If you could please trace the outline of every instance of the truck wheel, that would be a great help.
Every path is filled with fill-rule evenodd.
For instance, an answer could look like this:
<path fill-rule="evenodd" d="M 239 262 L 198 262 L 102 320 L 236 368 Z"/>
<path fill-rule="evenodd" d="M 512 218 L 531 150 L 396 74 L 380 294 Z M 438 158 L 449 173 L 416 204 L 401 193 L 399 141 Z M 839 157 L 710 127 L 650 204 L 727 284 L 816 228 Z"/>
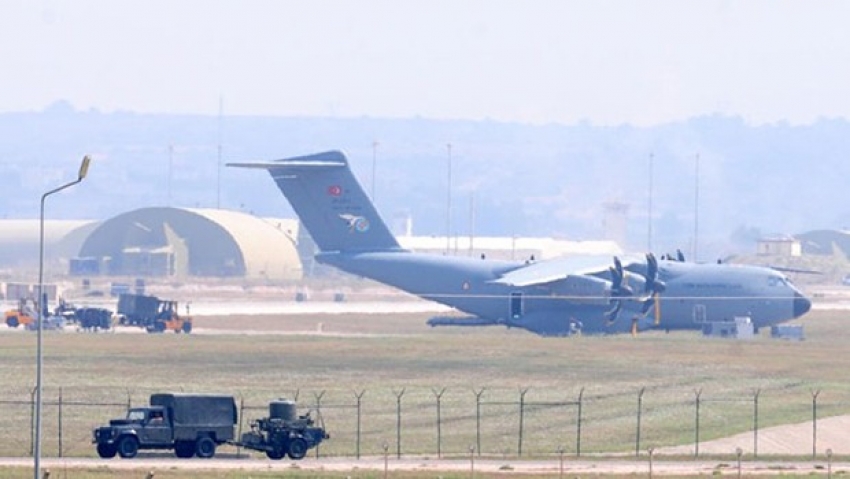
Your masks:
<path fill-rule="evenodd" d="M 216 445 L 214 441 L 208 436 L 204 436 L 197 440 L 195 449 L 196 455 L 200 458 L 212 458 L 215 453 Z"/>
<path fill-rule="evenodd" d="M 266 454 L 269 459 L 275 460 L 279 460 L 283 458 L 286 452 L 281 449 L 277 448 L 274 448 L 276 449 L 266 451 Z"/>
<path fill-rule="evenodd" d="M 117 444 L 117 452 L 120 456 L 120 457 L 128 459 L 133 458 L 137 455 L 139 445 L 138 441 L 135 437 L 131 436 L 124 436 L 120 438 Z"/>
<path fill-rule="evenodd" d="M 97 452 L 99 457 L 107 459 L 114 458 L 117 452 L 116 446 L 113 444 L 102 443 L 98 443 L 97 448 Z"/>
<path fill-rule="evenodd" d="M 180 441 L 175 443 L 175 453 L 176 457 L 181 458 L 192 458 L 195 454 L 195 444 L 191 442 L 184 441 Z"/>
<path fill-rule="evenodd" d="M 305 440 L 301 438 L 295 438 L 289 442 L 288 450 L 288 454 L 291 459 L 295 460 L 299 460 L 305 457 L 308 449 L 308 446 Z"/>

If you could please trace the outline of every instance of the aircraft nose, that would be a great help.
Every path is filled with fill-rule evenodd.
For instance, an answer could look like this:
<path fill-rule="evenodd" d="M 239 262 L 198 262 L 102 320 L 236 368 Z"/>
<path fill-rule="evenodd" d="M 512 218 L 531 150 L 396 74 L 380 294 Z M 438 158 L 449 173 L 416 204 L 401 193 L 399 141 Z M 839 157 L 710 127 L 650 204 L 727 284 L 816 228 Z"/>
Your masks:
<path fill-rule="evenodd" d="M 794 318 L 799 317 L 803 315 L 808 312 L 811 308 L 811 301 L 798 292 L 795 292 L 794 295 L 793 307 L 794 311 Z"/>

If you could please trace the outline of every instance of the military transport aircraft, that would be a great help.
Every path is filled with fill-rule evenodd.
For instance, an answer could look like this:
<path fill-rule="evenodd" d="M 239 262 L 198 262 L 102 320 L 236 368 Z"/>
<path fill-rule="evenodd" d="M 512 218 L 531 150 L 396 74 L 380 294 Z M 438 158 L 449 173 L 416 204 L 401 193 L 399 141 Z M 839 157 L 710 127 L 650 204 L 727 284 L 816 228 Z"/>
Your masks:
<path fill-rule="evenodd" d="M 503 261 L 411 252 L 400 247 L 353 174 L 343 153 L 336 151 L 261 163 L 234 163 L 227 166 L 267 169 L 320 249 L 316 260 L 355 275 L 366 277 L 456 309 L 470 316 L 463 318 L 434 318 L 430 324 L 477 325 L 503 325 L 510 328 L 521 328 L 545 336 L 566 336 L 576 333 L 614 333 L 652 329 L 700 329 L 705 322 L 749 317 L 755 329 L 794 319 L 809 311 L 811 304 L 782 273 L 766 267 L 685 262 L 683 257 L 658 259 L 652 254 L 636 257 L 567 257 L 536 261 Z"/>

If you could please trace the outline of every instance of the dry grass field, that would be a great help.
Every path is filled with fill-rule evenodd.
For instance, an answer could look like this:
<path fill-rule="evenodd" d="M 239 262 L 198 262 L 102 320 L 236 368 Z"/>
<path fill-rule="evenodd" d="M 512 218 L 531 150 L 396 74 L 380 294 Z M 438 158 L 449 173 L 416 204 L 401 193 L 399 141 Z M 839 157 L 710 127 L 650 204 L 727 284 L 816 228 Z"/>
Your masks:
<path fill-rule="evenodd" d="M 124 404 L 143 404 L 152 391 L 230 392 L 245 402 L 247 418 L 263 416 L 269 399 L 297 396 L 302 409 L 319 405 L 332 439 L 321 446 L 320 455 L 353 456 L 357 453 L 357 395 L 361 396 L 360 452 L 364 455 L 379 455 L 385 442 L 391 453 L 437 455 L 437 397 L 440 393 L 440 447 L 442 455 L 461 455 L 476 443 L 479 423 L 482 453 L 490 457 L 518 456 L 519 402 L 524 390 L 522 457 L 551 457 L 560 446 L 571 454 L 635 453 L 638 394 L 642 390 L 640 449 L 693 443 L 696 395 L 700 391 L 700 439 L 709 440 L 753 429 L 754 394 L 758 392 L 758 427 L 812 420 L 812 394 L 818 391 L 818 417 L 850 414 L 850 357 L 847 346 L 847 311 L 815 311 L 804 318 L 807 340 L 800 342 L 772 340 L 765 331 L 752 341 L 704 339 L 694 332 L 676 333 L 652 332 L 637 336 L 546 338 L 503 328 L 432 329 L 425 325 L 426 315 L 384 315 L 228 316 L 196 318 L 195 334 L 45 332 L 45 388 L 44 455 L 73 457 L 95 456 L 90 441 L 91 428 L 123 413 Z M 31 445 L 31 409 L 28 403 L 35 379 L 35 334 L 2 329 L 0 341 L 0 456 L 28 456 Z M 577 444 L 577 400 L 581 394 L 581 443 Z M 476 421 L 476 393 L 481 394 L 480 423 Z M 61 396 L 62 435 L 58 429 Z"/>

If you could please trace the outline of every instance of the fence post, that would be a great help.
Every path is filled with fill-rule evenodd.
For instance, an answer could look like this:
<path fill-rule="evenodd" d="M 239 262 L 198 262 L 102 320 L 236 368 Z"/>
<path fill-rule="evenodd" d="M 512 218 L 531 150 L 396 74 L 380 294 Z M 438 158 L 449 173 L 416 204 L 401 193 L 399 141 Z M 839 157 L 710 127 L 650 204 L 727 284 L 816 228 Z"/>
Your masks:
<path fill-rule="evenodd" d="M 637 409 L 636 443 L 635 452 L 635 456 L 639 458 L 640 452 L 641 428 L 642 402 L 642 398 L 645 392 L 645 387 L 642 387 L 638 394 Z"/>
<path fill-rule="evenodd" d="M 436 399 L 437 426 L 437 452 L 438 458 L 441 458 L 441 398 L 446 390 L 445 386 L 442 389 L 438 391 L 434 388 L 431 389 Z"/>
<path fill-rule="evenodd" d="M 362 398 L 365 393 L 365 389 L 359 392 L 357 391 L 354 392 L 357 402 L 356 409 L 357 407 L 356 420 L 356 458 L 359 460 L 361 457 L 361 424 L 362 402 Z"/>
<path fill-rule="evenodd" d="M 481 397 L 484 392 L 487 388 L 482 388 L 478 391 L 472 390 L 476 397 L 476 449 L 479 456 L 481 455 L 481 434 L 480 430 L 481 416 Z"/>
<path fill-rule="evenodd" d="M 559 479 L 563 479 L 564 465 L 564 448 L 561 444 L 557 450 L 557 452 L 559 456 Z"/>
<path fill-rule="evenodd" d="M 321 413 L 321 401 L 326 391 L 324 390 L 317 394 L 314 391 L 314 395 L 316 402 L 317 419 L 319 419 L 323 425 L 324 422 Z M 315 457 L 318 459 L 320 456 L 320 448 L 321 442 L 315 446 Z"/>
<path fill-rule="evenodd" d="M 520 393 L 519 414 L 520 412 L 519 421 L 518 448 L 517 450 L 518 457 L 522 457 L 522 452 L 524 421 L 524 414 L 525 396 L 529 389 L 528 387 L 524 389 L 520 389 Z"/>
<path fill-rule="evenodd" d="M 757 389 L 754 394 L 753 403 L 754 401 L 754 439 L 753 454 L 754 459 L 758 459 L 758 433 L 759 403 L 760 389 Z"/>
<path fill-rule="evenodd" d="M 812 459 L 816 459 L 817 433 L 817 400 L 819 395 L 821 391 L 819 390 L 815 391 L 811 391 L 812 399 L 812 417 L 813 431 L 812 454 Z"/>
<path fill-rule="evenodd" d="M 62 454 L 63 446 L 63 391 L 62 387 L 59 388 L 58 407 L 58 457 L 63 457 L 63 452 Z"/>
<path fill-rule="evenodd" d="M 699 390 L 694 390 L 695 396 L 695 458 L 699 457 L 700 428 L 700 406 L 702 389 L 697 389 Z"/>
<path fill-rule="evenodd" d="M 581 452 L 581 443 L 582 421 L 582 416 L 583 394 L 585 388 L 583 386 L 578 396 L 577 421 L 576 451 L 576 456 L 580 458 Z"/>
<path fill-rule="evenodd" d="M 406 388 L 402 388 L 399 392 L 393 391 L 396 396 L 397 400 L 397 459 L 400 459 L 401 453 L 401 400 Z"/>

